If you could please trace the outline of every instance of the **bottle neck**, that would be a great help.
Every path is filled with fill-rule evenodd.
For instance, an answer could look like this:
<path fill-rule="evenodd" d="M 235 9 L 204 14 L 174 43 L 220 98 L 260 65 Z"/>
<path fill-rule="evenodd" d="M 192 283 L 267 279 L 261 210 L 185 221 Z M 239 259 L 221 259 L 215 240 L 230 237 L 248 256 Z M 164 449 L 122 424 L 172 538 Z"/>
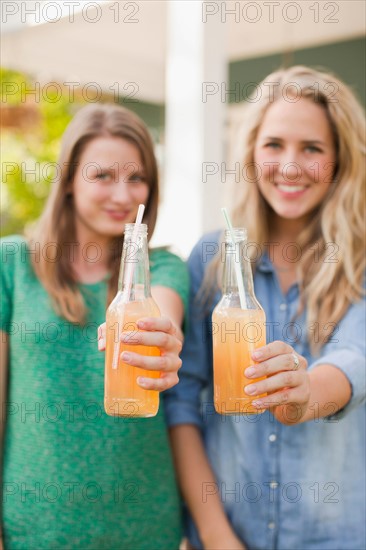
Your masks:
<path fill-rule="evenodd" d="M 235 249 L 232 242 L 225 242 L 225 257 L 223 273 L 222 290 L 223 295 L 229 296 L 233 299 L 237 295 L 237 303 L 240 304 L 239 289 L 237 275 L 240 269 L 244 290 L 246 307 L 249 309 L 257 309 L 259 305 L 255 297 L 252 272 L 250 261 L 247 255 L 246 241 L 245 239 L 235 242 Z"/>
<path fill-rule="evenodd" d="M 141 300 L 151 297 L 150 278 L 148 250 L 147 235 L 140 232 L 134 240 L 131 232 L 125 232 L 122 256 L 119 278 L 118 288 L 124 295 L 124 302 L 134 301 Z"/>

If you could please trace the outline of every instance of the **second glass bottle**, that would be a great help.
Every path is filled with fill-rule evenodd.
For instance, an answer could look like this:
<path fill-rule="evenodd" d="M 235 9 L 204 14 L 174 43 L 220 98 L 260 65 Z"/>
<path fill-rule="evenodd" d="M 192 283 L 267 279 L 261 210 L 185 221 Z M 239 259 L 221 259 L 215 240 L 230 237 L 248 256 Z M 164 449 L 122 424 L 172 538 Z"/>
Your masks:
<path fill-rule="evenodd" d="M 245 378 L 244 370 L 255 362 L 251 358 L 251 354 L 255 349 L 265 345 L 266 341 L 265 313 L 255 296 L 250 262 L 246 255 L 246 229 L 237 227 L 234 231 L 235 244 L 233 244 L 230 231 L 225 231 L 225 259 L 223 273 L 222 298 L 215 308 L 212 315 L 213 353 L 214 365 L 214 402 L 215 410 L 220 414 L 255 414 L 261 412 L 252 405 L 253 398 L 245 394 L 244 387 L 257 380 Z M 244 296 L 240 297 L 238 281 L 238 271 L 242 276 Z M 239 264 L 241 270 L 235 269 L 235 261 Z"/>

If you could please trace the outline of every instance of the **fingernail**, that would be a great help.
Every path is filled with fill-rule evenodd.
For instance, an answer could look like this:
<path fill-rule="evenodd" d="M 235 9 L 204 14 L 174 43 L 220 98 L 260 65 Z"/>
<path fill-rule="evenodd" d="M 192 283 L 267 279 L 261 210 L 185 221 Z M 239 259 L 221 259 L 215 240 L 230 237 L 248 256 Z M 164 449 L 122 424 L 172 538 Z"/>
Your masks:
<path fill-rule="evenodd" d="M 128 362 L 131 358 L 131 354 L 127 352 L 123 352 L 121 355 L 121 359 Z"/>
<path fill-rule="evenodd" d="M 259 351 L 254 351 L 251 355 L 254 360 L 257 360 L 263 357 L 263 353 Z"/>
<path fill-rule="evenodd" d="M 249 386 L 245 386 L 244 390 L 246 394 L 252 395 L 256 393 L 257 393 L 257 389 L 256 385 L 247 385 Z"/>
<path fill-rule="evenodd" d="M 146 387 L 147 383 L 147 379 L 143 377 L 139 377 L 138 376 L 137 381 L 140 386 Z"/>
<path fill-rule="evenodd" d="M 143 321 L 138 321 L 137 324 L 138 328 L 141 328 L 142 329 L 146 327 L 146 323 Z"/>
<path fill-rule="evenodd" d="M 254 401 L 252 401 L 252 405 L 257 408 L 263 408 L 264 404 L 262 401 L 258 400 Z"/>
<path fill-rule="evenodd" d="M 254 375 L 256 371 L 256 369 L 252 366 L 251 366 L 247 368 L 244 373 L 246 375 L 244 376 L 250 377 Z"/>

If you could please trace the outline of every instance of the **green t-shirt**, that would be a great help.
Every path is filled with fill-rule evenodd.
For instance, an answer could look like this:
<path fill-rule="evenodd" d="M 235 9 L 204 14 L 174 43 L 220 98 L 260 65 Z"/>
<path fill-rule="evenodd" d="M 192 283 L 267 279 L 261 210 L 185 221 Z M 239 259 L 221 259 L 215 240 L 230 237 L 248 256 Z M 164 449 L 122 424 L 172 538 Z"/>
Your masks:
<path fill-rule="evenodd" d="M 147 419 L 126 419 L 107 416 L 103 409 L 104 387 L 104 354 L 97 351 L 97 326 L 105 320 L 107 282 L 80 286 L 90 314 L 85 326 L 70 323 L 56 314 L 46 292 L 34 274 L 29 259 L 29 251 L 23 238 L 12 236 L 2 240 L 1 329 L 10 334 L 8 402 L 3 473 L 3 525 L 5 550 L 66 549 L 178 549 L 181 534 L 179 501 L 162 407 L 156 417 Z M 188 294 L 188 277 L 185 265 L 179 258 L 164 250 L 155 250 L 150 255 L 152 284 L 170 287 L 178 293 L 186 306 Z"/>

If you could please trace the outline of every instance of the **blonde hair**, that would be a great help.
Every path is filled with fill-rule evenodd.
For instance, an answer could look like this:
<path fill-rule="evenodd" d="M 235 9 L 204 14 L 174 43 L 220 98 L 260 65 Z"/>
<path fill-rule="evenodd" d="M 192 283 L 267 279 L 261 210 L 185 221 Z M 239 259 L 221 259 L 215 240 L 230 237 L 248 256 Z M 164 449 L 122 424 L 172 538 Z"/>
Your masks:
<path fill-rule="evenodd" d="M 43 254 L 35 258 L 32 254 L 32 265 L 37 276 L 51 297 L 57 312 L 68 321 L 83 323 L 86 319 L 86 307 L 71 266 L 69 246 L 76 241 L 75 223 L 75 212 L 72 195 L 69 191 L 82 154 L 88 144 L 97 137 L 118 137 L 128 141 L 137 147 L 140 154 L 149 190 L 149 197 L 147 202 L 143 221 L 148 224 L 150 239 L 156 223 L 158 200 L 158 171 L 152 141 L 146 126 L 138 116 L 123 107 L 113 104 L 93 104 L 82 108 L 73 119 L 63 135 L 58 163 L 59 174 L 54 181 L 44 211 L 35 226 L 28 233 L 29 242 L 37 245 L 41 250 L 49 243 L 54 244 L 59 258 L 53 260 Z M 111 274 L 108 287 L 108 302 L 110 302 L 117 290 L 119 265 L 123 243 L 123 234 L 112 240 L 108 267 Z"/>
<path fill-rule="evenodd" d="M 243 164 L 246 168 L 246 179 L 240 187 L 241 195 L 236 197 L 237 206 L 233 213 L 233 223 L 237 226 L 245 225 L 248 231 L 248 241 L 257 243 L 263 251 L 269 240 L 271 209 L 259 191 L 256 181 L 254 158 L 254 149 L 259 129 L 268 108 L 279 98 L 294 95 L 291 90 L 324 108 L 332 130 L 336 149 L 337 160 L 329 192 L 322 204 L 314 212 L 311 222 L 300 235 L 298 243 L 302 252 L 299 266 L 300 304 L 298 314 L 306 307 L 309 342 L 313 353 L 317 352 L 329 339 L 335 326 L 344 315 L 351 303 L 358 301 L 363 296 L 363 281 L 365 270 L 364 239 L 364 207 L 365 201 L 364 168 L 366 146 L 365 141 L 365 120 L 362 108 L 350 89 L 332 74 L 301 66 L 296 66 L 271 73 L 260 85 L 260 100 L 253 99 L 246 107 L 242 148 L 244 152 Z M 337 251 L 336 262 L 327 262 L 327 246 L 333 242 Z M 309 328 L 317 321 L 319 329 L 318 341 L 312 341 Z M 220 265 L 216 258 L 208 275 L 209 285 L 213 285 L 213 273 Z M 249 247 L 248 253 L 256 254 L 254 247 Z M 314 245 L 318 249 L 314 261 Z"/>

